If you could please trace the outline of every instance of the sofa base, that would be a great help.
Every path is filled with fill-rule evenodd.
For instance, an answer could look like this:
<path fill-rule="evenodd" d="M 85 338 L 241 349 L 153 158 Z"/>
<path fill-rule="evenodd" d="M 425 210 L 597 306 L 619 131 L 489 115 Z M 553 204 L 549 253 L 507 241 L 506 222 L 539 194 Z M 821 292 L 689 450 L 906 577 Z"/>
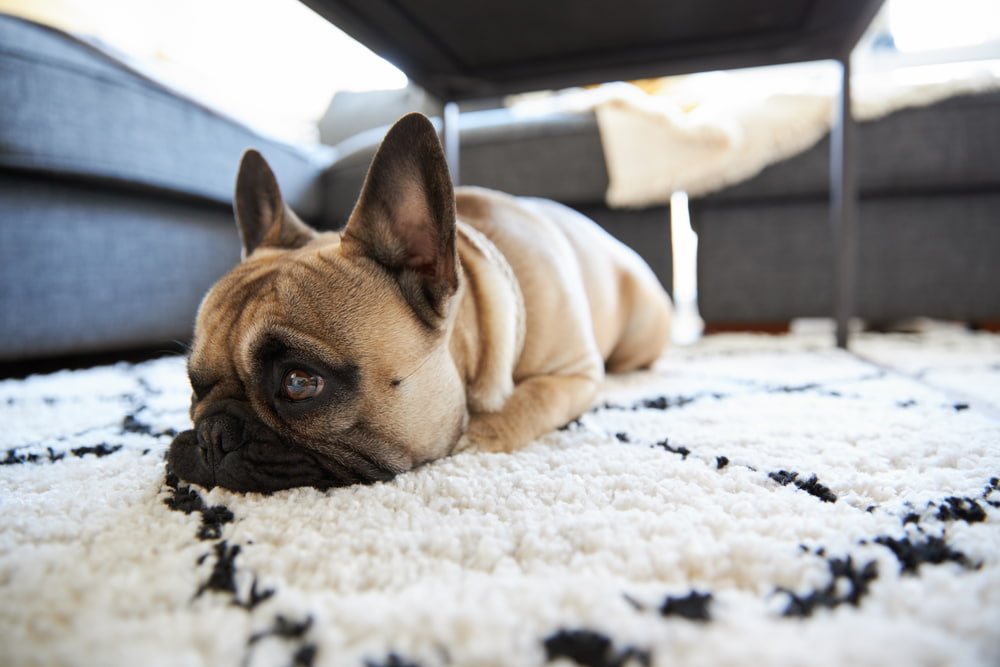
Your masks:
<path fill-rule="evenodd" d="M 890 322 L 918 316 L 972 322 L 1000 319 L 1000 281 L 996 280 L 997 259 L 1000 255 L 1000 193 L 862 199 L 859 208 L 859 248 L 855 315 L 871 322 Z M 757 202 L 745 205 L 692 205 L 692 221 L 698 237 L 698 296 L 700 313 L 707 322 L 778 322 L 805 317 L 828 317 L 833 311 L 833 242 L 827 201 L 819 199 L 777 203 Z"/>
<path fill-rule="evenodd" d="M 637 210 L 613 210 L 601 205 L 574 206 L 574 208 L 596 222 L 617 239 L 637 252 L 653 270 L 666 290 L 672 294 L 673 290 L 673 272 L 670 207 L 666 206 Z"/>
<path fill-rule="evenodd" d="M 175 200 L 103 188 L 0 172 L 0 285 L 0 361 L 70 354 L 85 354 L 150 345 L 154 341 L 189 340 L 197 308 L 208 287 L 239 260 L 240 245 L 232 215 L 227 207 Z"/>

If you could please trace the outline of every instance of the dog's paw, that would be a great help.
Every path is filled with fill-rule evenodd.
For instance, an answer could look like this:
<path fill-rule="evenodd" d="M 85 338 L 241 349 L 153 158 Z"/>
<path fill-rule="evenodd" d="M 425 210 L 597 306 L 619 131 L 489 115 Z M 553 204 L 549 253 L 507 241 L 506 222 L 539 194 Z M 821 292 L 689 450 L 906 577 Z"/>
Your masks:
<path fill-rule="evenodd" d="M 497 453 L 508 453 L 520 448 L 525 443 L 511 442 L 510 432 L 504 428 L 502 418 L 495 414 L 483 413 L 473 416 L 465 433 L 461 436 L 455 449 L 456 452 L 463 451 L 475 451 Z"/>
<path fill-rule="evenodd" d="M 472 438 L 466 433 L 460 437 L 451 453 L 456 453 L 470 451 L 477 451 L 479 448 Z"/>

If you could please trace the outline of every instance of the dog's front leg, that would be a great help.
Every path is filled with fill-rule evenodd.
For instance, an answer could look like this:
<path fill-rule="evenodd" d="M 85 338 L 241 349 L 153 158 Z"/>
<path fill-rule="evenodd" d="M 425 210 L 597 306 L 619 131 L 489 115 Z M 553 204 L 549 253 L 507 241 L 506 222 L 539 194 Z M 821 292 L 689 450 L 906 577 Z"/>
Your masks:
<path fill-rule="evenodd" d="M 517 384 L 513 392 L 499 411 L 475 413 L 471 415 L 468 427 L 455 450 L 473 448 L 491 452 L 511 452 L 521 448 L 533 440 L 573 420 L 590 408 L 598 390 L 598 380 L 590 375 L 546 375 L 529 378 Z"/>

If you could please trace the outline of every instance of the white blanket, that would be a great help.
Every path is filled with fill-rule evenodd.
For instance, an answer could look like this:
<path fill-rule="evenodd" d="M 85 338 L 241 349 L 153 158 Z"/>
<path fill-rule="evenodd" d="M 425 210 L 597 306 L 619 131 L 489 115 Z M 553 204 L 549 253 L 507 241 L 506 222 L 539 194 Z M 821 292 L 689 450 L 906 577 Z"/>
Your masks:
<path fill-rule="evenodd" d="M 670 81 L 660 94 L 651 95 L 630 84 L 619 84 L 586 91 L 572 91 L 541 100 L 529 98 L 522 106 L 527 114 L 552 109 L 573 110 L 595 109 L 609 176 L 607 202 L 611 207 L 627 208 L 666 204 L 674 192 L 684 191 L 694 198 L 750 178 L 770 165 L 809 149 L 830 131 L 839 72 L 836 67 L 790 67 L 699 75 Z M 1000 90 L 1000 60 L 898 69 L 875 73 L 857 72 L 853 83 L 854 117 L 860 121 L 871 121 L 907 107 L 929 105 L 949 97 Z"/>
<path fill-rule="evenodd" d="M 174 431 L 187 427 L 188 387 L 180 358 L 0 381 L 0 665 L 357 665 L 705 665 L 928 665 L 995 666 L 1000 660 L 1000 336 L 960 333 L 915 336 L 863 336 L 855 347 L 864 358 L 831 348 L 828 338 L 726 336 L 671 350 L 653 371 L 610 380 L 594 411 L 515 454 L 465 453 L 402 475 L 392 482 L 330 490 L 299 489 L 262 497 L 193 488 L 164 474 L 164 454 Z"/>

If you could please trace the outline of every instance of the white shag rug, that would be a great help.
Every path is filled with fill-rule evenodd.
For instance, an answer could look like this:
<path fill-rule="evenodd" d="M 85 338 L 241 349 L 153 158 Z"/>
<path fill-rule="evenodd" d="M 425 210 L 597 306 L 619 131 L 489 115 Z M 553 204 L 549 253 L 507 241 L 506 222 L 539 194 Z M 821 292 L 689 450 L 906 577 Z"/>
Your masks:
<path fill-rule="evenodd" d="M 1000 335 L 943 332 L 916 336 L 860 336 L 852 354 L 833 349 L 827 337 L 724 335 L 672 350 L 654 370 L 609 381 L 598 408 L 514 455 L 463 453 L 380 484 L 321 491 L 300 489 L 264 496 L 195 489 L 165 475 L 164 454 L 175 431 L 186 428 L 189 390 L 180 358 L 0 381 L 0 665 L 352 665 L 372 667 L 459 665 L 721 666 L 734 665 L 920 665 L 997 666 L 1000 656 Z"/>

